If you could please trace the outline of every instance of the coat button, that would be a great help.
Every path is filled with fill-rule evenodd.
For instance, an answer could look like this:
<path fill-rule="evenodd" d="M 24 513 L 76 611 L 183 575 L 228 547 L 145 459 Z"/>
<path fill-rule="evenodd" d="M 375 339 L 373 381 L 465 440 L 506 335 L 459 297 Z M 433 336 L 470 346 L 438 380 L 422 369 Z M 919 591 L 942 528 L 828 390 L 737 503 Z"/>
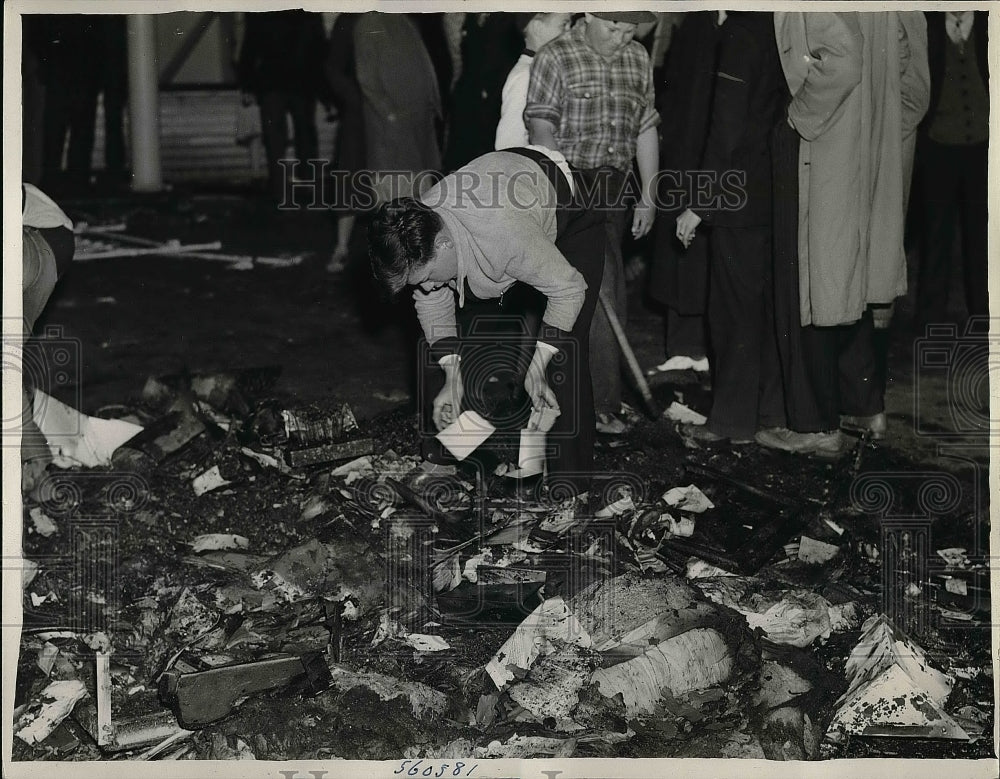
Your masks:
<path fill-rule="evenodd" d="M 585 92 L 584 95 L 585 98 L 590 98 L 591 96 L 590 92 Z"/>

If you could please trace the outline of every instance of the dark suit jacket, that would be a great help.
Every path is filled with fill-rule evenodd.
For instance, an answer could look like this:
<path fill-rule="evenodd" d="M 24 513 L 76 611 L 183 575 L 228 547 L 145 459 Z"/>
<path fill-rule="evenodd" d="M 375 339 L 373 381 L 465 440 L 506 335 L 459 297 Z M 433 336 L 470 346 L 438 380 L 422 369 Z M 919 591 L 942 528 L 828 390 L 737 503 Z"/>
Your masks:
<path fill-rule="evenodd" d="M 716 63 L 719 34 L 715 11 L 688 12 L 674 35 L 662 73 L 662 83 L 657 85 L 656 105 L 661 115 L 660 136 L 661 142 L 659 163 L 661 170 L 687 171 L 695 169 L 702 157 L 709 126 L 710 113 L 716 75 Z M 687 202 L 678 204 L 677 213 L 687 207 Z"/>
<path fill-rule="evenodd" d="M 945 47 L 948 41 L 945 25 L 945 12 L 926 12 L 928 43 L 928 59 L 931 82 L 931 91 L 929 108 L 920 128 L 926 130 L 935 115 L 941 92 L 945 66 Z M 972 34 L 975 43 L 980 74 L 988 90 L 989 74 L 987 52 L 987 34 L 988 14 L 984 11 L 977 11 L 974 15 Z"/>
<path fill-rule="evenodd" d="M 716 82 L 713 95 L 709 133 L 700 168 L 717 177 L 711 193 L 715 207 L 699 208 L 697 202 L 692 209 L 708 223 L 731 227 L 767 226 L 771 224 L 771 163 L 769 139 L 783 103 L 786 87 L 776 45 L 772 12 L 731 12 L 721 29 Z"/>

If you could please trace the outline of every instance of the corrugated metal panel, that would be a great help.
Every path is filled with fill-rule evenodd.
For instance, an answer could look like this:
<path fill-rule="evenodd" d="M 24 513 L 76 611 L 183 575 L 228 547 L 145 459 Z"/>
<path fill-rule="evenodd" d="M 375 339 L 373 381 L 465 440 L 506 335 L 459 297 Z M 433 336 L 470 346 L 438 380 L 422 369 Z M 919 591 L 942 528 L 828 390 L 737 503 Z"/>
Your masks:
<path fill-rule="evenodd" d="M 165 91 L 160 94 L 161 148 L 162 175 L 165 182 L 210 183 L 246 183 L 266 176 L 264 153 L 259 138 L 246 147 L 235 143 L 235 123 L 240 98 L 237 90 L 192 90 L 188 91 Z M 331 157 L 335 138 L 336 124 L 326 121 L 325 109 L 318 105 L 316 117 L 321 157 Z M 103 106 L 99 104 L 96 125 L 93 169 L 104 169 L 104 129 Z M 125 126 L 126 145 L 128 143 L 128 119 L 126 111 Z M 294 153 L 290 144 L 289 154 Z"/>

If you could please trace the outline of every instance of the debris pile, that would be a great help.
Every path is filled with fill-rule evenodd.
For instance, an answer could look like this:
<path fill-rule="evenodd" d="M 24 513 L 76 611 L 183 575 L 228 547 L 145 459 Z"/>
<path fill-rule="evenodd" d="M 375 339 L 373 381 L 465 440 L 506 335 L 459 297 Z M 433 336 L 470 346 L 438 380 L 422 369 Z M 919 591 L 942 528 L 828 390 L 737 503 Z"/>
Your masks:
<path fill-rule="evenodd" d="M 25 504 L 25 618 L 15 700 L 15 751 L 24 759 L 217 759 L 676 756 L 729 756 L 804 759 L 847 754 L 852 739 L 905 735 L 968 741 L 988 740 L 989 716 L 971 690 L 988 685 L 988 658 L 957 652 L 948 670 L 935 670 L 927 654 L 880 610 L 881 572 L 863 550 L 875 542 L 865 518 L 836 505 L 836 491 L 802 498 L 690 458 L 666 481 L 609 473 L 596 479 L 589 495 L 570 496 L 475 465 L 435 465 L 398 452 L 416 450 L 412 419 L 398 415 L 386 424 L 360 423 L 346 404 L 299 406 L 278 399 L 276 367 L 223 373 L 158 376 L 146 381 L 141 403 L 112 419 L 83 416 L 46 398 L 35 404 L 62 456 Z M 983 588 L 979 570 L 951 548 L 925 586 L 946 580 Z M 51 563 L 87 533 L 87 579 Z M 96 515 L 117 517 L 105 539 L 83 520 Z"/>

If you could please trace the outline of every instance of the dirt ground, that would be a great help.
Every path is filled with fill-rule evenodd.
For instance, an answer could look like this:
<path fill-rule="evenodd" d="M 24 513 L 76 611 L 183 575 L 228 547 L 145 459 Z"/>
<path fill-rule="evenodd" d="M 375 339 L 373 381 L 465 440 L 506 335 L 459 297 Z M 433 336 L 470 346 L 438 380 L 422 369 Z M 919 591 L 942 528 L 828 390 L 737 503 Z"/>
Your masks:
<path fill-rule="evenodd" d="M 69 202 L 65 209 L 79 223 L 126 223 L 129 235 L 188 243 L 222 240 L 224 253 L 302 257 L 297 266 L 235 270 L 212 260 L 148 257 L 78 261 L 57 288 L 37 329 L 54 328 L 78 350 L 78 368 L 49 387 L 55 397 L 102 417 L 137 404 L 147 377 L 282 366 L 274 397 L 292 405 L 348 403 L 371 438 L 401 454 L 415 454 L 412 427 L 414 317 L 410 305 L 380 302 L 368 282 L 361 229 L 348 273 L 333 276 L 324 269 L 334 236 L 332 219 L 325 212 L 276 212 L 240 193 L 175 194 Z M 753 445 L 741 451 L 686 448 L 669 421 L 643 419 L 621 442 L 606 442 L 598 452 L 599 468 L 636 474 L 651 496 L 679 482 L 691 465 L 709 465 L 753 485 L 825 504 L 828 516 L 856 530 L 856 538 L 878 543 L 878 530 L 856 507 L 863 499 L 850 492 L 853 477 L 875 474 L 894 486 L 897 517 L 915 516 L 936 504 L 928 550 L 962 546 L 974 557 L 988 556 L 988 450 L 981 435 L 989 429 L 988 372 L 984 352 L 959 326 L 932 339 L 911 332 L 912 300 L 902 299 L 889 338 L 888 441 L 858 449 L 851 464 L 833 465 L 766 452 Z M 319 534 L 299 521 L 300 509 L 316 482 L 292 483 L 268 471 L 246 492 L 211 494 L 197 501 L 172 487 L 160 490 L 154 514 L 121 530 L 119 556 L 124 574 L 121 603 L 141 597 L 158 575 L 178 565 L 178 546 L 197 533 L 243 532 L 255 546 L 278 552 Z M 390 758 L 420 745 L 442 744 L 469 733 L 447 718 L 432 725 L 388 729 L 355 714 L 374 704 L 359 693 L 332 706 L 318 698 L 283 700 L 277 711 L 268 697 L 252 699 L 224 724 L 200 735 L 199 756 L 227 756 L 216 737 L 244 736 L 259 758 L 329 757 Z M 503 633 L 454 628 L 448 635 L 458 659 L 445 663 L 393 659 L 378 670 L 430 684 L 468 698 L 475 673 L 503 640 Z M 989 625 L 930 627 L 922 638 L 932 660 L 945 666 L 989 666 Z M 969 757 L 992 755 L 992 738 L 968 744 L 890 739 L 858 739 L 824 756 L 877 756 Z M 719 726 L 674 739 L 645 732 L 617 752 L 592 752 L 625 756 L 718 756 L 731 747 Z M 642 366 L 662 361 L 662 318 L 644 299 L 641 280 L 631 284 L 627 332 Z M 817 652 L 827 695 L 810 704 L 813 716 L 829 716 L 831 703 L 843 690 L 843 663 L 856 634 L 836 638 Z M 653 392 L 661 407 L 676 399 L 707 413 L 710 392 L 689 375 L 654 381 Z M 992 677 L 982 674 L 958 686 L 951 703 L 992 707 Z M 882 572 L 856 549 L 836 576 L 875 587 Z M 958 492 L 934 505 L 920 488 L 941 474 Z M 39 556 L 56 551 L 49 542 L 30 536 L 25 549 Z M 347 641 L 346 653 L 365 651 L 359 635 Z M 178 466 L 161 477 L 175 482 L 183 469 Z M 955 323 L 963 317 L 955 285 Z"/>

